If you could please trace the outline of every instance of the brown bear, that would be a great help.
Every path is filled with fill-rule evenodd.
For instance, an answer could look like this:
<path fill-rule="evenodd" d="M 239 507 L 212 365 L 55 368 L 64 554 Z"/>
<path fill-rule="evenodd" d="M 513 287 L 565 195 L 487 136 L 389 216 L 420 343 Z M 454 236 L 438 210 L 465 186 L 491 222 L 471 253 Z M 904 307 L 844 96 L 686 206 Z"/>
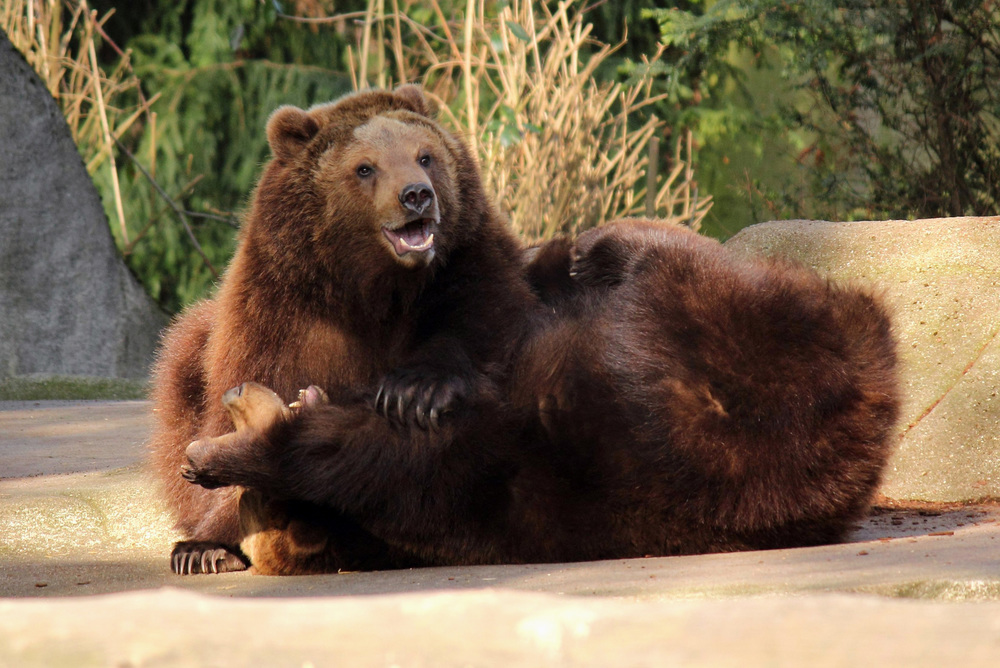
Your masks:
<path fill-rule="evenodd" d="M 172 569 L 180 574 L 245 569 L 237 510 L 238 489 L 208 490 L 185 482 L 178 473 L 190 441 L 231 432 L 235 424 L 218 399 L 230 388 L 249 380 L 271 387 L 287 404 L 305 385 L 319 385 L 338 405 L 357 406 L 370 413 L 376 402 L 388 429 L 413 430 L 430 443 L 448 427 L 446 415 L 491 393 L 491 377 L 503 367 L 524 320 L 519 313 L 534 298 L 520 274 L 522 247 L 487 201 L 475 162 L 462 144 L 431 119 L 432 110 L 418 87 L 404 85 L 395 91 L 365 91 L 308 110 L 279 108 L 268 121 L 267 134 L 273 157 L 264 169 L 240 234 L 237 251 L 214 298 L 197 304 L 178 318 L 165 335 L 154 376 L 155 431 L 151 444 L 152 458 L 185 539 L 174 547 Z M 413 559 L 364 530 L 353 517 L 337 517 L 326 507 L 321 517 L 334 533 L 345 536 L 337 567 L 404 565 Z"/>
<path fill-rule="evenodd" d="M 298 517 L 306 528 L 300 544 L 318 546 L 325 517 L 352 519 L 362 530 L 422 563 L 437 565 L 569 561 L 799 546 L 838 541 L 869 505 L 889 455 L 898 407 L 894 341 L 888 316 L 878 300 L 864 290 L 834 285 L 811 271 L 785 262 L 739 259 L 715 242 L 686 230 L 649 221 L 626 220 L 585 233 L 575 243 L 560 239 L 534 250 L 523 276 L 532 283 L 538 301 L 526 303 L 510 373 L 496 375 L 498 392 L 466 406 L 431 443 L 419 431 L 393 429 L 374 411 L 308 390 L 299 413 L 287 414 L 279 402 L 255 399 L 268 393 L 244 391 L 233 408 L 256 413 L 267 429 L 247 428 L 225 439 L 204 439 L 191 445 L 183 475 L 189 481 L 212 489 L 236 484 L 252 490 L 252 502 L 241 507 L 250 559 L 273 573 L 323 571 L 321 561 L 305 561 L 289 548 L 289 535 L 266 530 Z"/>

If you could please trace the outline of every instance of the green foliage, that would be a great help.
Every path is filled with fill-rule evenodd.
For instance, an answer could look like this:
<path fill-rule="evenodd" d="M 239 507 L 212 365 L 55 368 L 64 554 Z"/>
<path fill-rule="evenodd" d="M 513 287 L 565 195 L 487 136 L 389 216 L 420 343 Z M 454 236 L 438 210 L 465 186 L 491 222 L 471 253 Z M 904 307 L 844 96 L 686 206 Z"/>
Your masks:
<path fill-rule="evenodd" d="M 148 382 L 144 380 L 78 376 L 19 376 L 0 380 L 0 400 L 7 401 L 52 400 L 135 400 L 146 399 L 148 395 Z"/>
<path fill-rule="evenodd" d="M 308 105 L 337 97 L 351 89 L 344 62 L 346 39 L 329 25 L 312 30 L 278 16 L 274 4 L 255 1 L 189 0 L 120 6 L 107 30 L 132 51 L 132 63 L 147 95 L 161 94 L 153 108 L 154 114 L 122 141 L 175 202 L 190 212 L 215 214 L 218 218 L 190 217 L 191 229 L 213 268 L 208 267 L 194 247 L 182 222 L 132 162 L 118 160 L 126 214 L 128 239 L 112 224 L 113 231 L 128 263 L 154 298 L 169 311 L 176 311 L 210 291 L 219 272 L 233 252 L 238 216 L 268 155 L 264 129 L 268 115 L 281 104 Z M 108 165 L 94 176 L 111 219 L 115 220 Z"/>
<path fill-rule="evenodd" d="M 694 127 L 702 148 L 698 156 L 699 173 L 717 202 L 705 225 L 710 229 L 714 217 L 729 210 L 728 224 L 739 227 L 743 219 L 790 217 L 907 217 L 996 213 L 1000 186 L 1000 102 L 995 91 L 1000 75 L 1000 5 L 969 0 L 847 1 L 818 0 L 795 4 L 780 0 L 707 0 L 678 7 L 649 10 L 645 13 L 658 21 L 671 65 L 661 76 L 672 105 L 664 110 L 672 123 Z M 732 215 L 742 205 L 743 215 Z"/>
<path fill-rule="evenodd" d="M 764 25 L 797 54 L 788 64 L 802 77 L 799 84 L 812 105 L 788 119 L 815 133 L 833 167 L 825 176 L 834 180 L 845 195 L 845 202 L 881 216 L 913 216 L 980 215 L 996 213 L 1000 192 L 1000 100 L 997 96 L 997 83 L 1000 79 L 1000 5 L 962 0 L 913 0 L 884 3 L 856 0 L 836 5 L 827 2 L 785 6 L 775 3 L 767 12 Z M 807 33 L 790 29 L 799 23 L 813 28 Z"/>
<path fill-rule="evenodd" d="M 697 192 L 715 201 L 701 231 L 725 237 L 747 224 L 773 218 L 902 217 L 996 213 L 1000 191 L 1000 107 L 996 84 L 1000 79 L 1000 4 L 975 0 L 815 0 L 797 4 L 782 0 L 675 0 L 626 0 L 586 4 L 595 40 L 580 46 L 584 62 L 602 43 L 623 45 L 597 65 L 594 75 L 599 82 L 655 80 L 650 94 L 665 97 L 648 111 L 674 129 L 673 142 L 689 127 L 696 135 Z M 99 0 L 89 4 L 102 15 L 115 8 L 104 29 L 115 42 L 128 48 L 146 97 L 161 94 L 152 111 L 131 127 L 121 142 L 179 205 L 189 212 L 216 214 L 217 218 L 189 217 L 194 235 L 215 270 L 224 266 L 233 251 L 238 215 L 268 154 L 263 130 L 268 114 L 280 104 L 308 105 L 336 97 L 350 89 L 348 47 L 362 32 L 351 19 L 304 25 L 291 15 L 325 16 L 367 10 L 369 2 L 330 0 Z M 177 216 L 124 153 L 117 160 L 127 224 L 125 235 L 118 227 L 109 163 L 103 163 L 95 176 L 123 254 L 152 295 L 171 312 L 210 292 L 215 279 Z M 436 76 L 427 64 L 402 76 L 426 82 L 452 75 L 465 39 L 460 28 L 447 36 L 440 19 L 458 26 L 467 6 L 462 0 L 436 3 L 402 2 L 413 35 L 420 25 L 428 49 L 441 55 Z M 484 127 L 506 151 L 543 133 L 543 121 L 524 127 L 512 121 L 515 102 L 499 104 Z M 372 59 L 366 75 L 395 78 L 399 73 L 385 60 Z M 503 23 L 516 44 L 525 44 L 528 24 L 512 20 Z M 491 20 L 512 4 L 503 0 L 481 6 Z M 441 89 L 440 96 L 465 105 L 464 89 Z M 392 21 L 384 22 L 372 40 L 390 40 Z M 640 62 L 663 44 L 664 56 L 647 65 Z M 662 173 L 669 172 L 672 150 L 661 150 Z M 99 57 L 108 64 L 118 57 L 106 43 Z M 411 40 L 402 47 L 408 55 L 424 47 Z M 640 114 L 628 121 L 638 129 L 646 120 Z M 498 33 L 486 36 L 501 53 Z"/>

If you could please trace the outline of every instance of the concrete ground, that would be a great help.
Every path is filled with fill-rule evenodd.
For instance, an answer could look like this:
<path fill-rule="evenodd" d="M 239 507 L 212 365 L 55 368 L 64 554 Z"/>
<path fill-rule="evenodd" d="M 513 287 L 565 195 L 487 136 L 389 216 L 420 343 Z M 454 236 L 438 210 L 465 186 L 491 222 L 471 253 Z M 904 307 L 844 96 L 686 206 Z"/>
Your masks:
<path fill-rule="evenodd" d="M 142 464 L 151 410 L 146 402 L 0 402 L 0 666 L 162 665 L 417 666 L 599 665 L 818 666 L 998 666 L 1000 661 L 1000 509 L 995 505 L 895 503 L 884 498 L 845 544 L 805 549 L 569 564 L 425 569 L 280 578 L 236 574 L 180 577 L 169 573 L 167 554 L 175 535 Z"/>

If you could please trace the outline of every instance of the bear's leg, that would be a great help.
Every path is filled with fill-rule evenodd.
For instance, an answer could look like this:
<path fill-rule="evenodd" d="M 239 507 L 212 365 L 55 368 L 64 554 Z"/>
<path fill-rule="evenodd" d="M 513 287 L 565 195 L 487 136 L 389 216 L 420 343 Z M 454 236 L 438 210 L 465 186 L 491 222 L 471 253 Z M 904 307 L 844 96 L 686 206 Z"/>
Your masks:
<path fill-rule="evenodd" d="M 393 426 L 364 403 L 320 405 L 276 424 L 266 432 L 245 442 L 238 440 L 236 451 L 206 463 L 213 484 L 219 480 L 259 491 L 265 499 L 295 499 L 295 519 L 307 519 L 328 530 L 333 539 L 323 552 L 339 555 L 338 568 L 362 570 L 411 566 L 417 561 L 434 564 L 461 563 L 493 563 L 536 556 L 551 560 L 551 544 L 536 548 L 537 537 L 546 533 L 522 522 L 524 503 L 510 504 L 510 475 L 519 468 L 520 455 L 511 452 L 510 434 L 522 432 L 521 418 L 508 416 L 489 402 L 473 405 L 464 417 L 444 421 L 438 433 L 403 431 Z M 201 461 L 192 459 L 190 480 L 202 484 Z M 508 551 L 510 545 L 528 546 L 514 553 Z M 514 538 L 514 534 L 530 534 L 531 540 Z M 296 572 L 282 565 L 282 572 Z"/>
<path fill-rule="evenodd" d="M 211 300 L 194 305 L 166 331 L 154 374 L 152 397 L 156 406 L 156 425 L 150 444 L 151 462 L 160 477 L 167 500 L 177 520 L 177 526 L 189 539 L 176 544 L 172 553 L 171 566 L 176 573 L 201 573 L 203 561 L 207 571 L 245 569 L 245 560 L 239 554 L 236 497 L 232 490 L 208 490 L 190 485 L 177 474 L 180 466 L 186 461 L 185 448 L 206 426 L 219 411 L 204 409 L 204 394 L 207 381 L 205 367 L 204 350 L 215 321 L 215 304 Z"/>
<path fill-rule="evenodd" d="M 202 505 L 202 513 L 198 522 L 189 533 L 190 538 L 176 543 L 171 553 L 171 567 L 174 573 L 184 575 L 212 572 L 211 562 L 215 562 L 215 572 L 223 572 L 245 570 L 248 565 L 247 560 L 238 547 L 238 510 L 239 488 L 234 488 L 203 490 L 211 495 L 209 503 Z M 208 570 L 200 569 L 203 559 L 209 566 Z M 178 476 L 182 483 L 189 486 L 187 482 Z"/>
<path fill-rule="evenodd" d="M 239 507 L 240 528 L 242 535 L 241 550 L 248 556 L 255 574 L 270 575 L 296 575 L 336 571 L 339 566 L 334 560 L 323 558 L 331 554 L 326 548 L 330 540 L 330 534 L 318 525 L 297 518 L 289 503 L 270 499 L 257 490 L 247 489 L 241 494 Z"/>
<path fill-rule="evenodd" d="M 293 409 L 284 404 L 278 395 L 269 389 L 256 383 L 245 383 L 224 393 L 222 400 L 236 427 L 236 431 L 217 437 L 204 438 L 191 443 L 186 450 L 189 463 L 181 467 L 181 475 L 187 480 L 209 489 L 227 486 L 231 483 L 218 473 L 217 465 L 243 449 L 245 445 L 278 421 L 291 417 Z M 301 397 L 312 397 L 306 401 L 316 403 L 325 397 L 318 388 L 311 387 L 299 393 Z M 247 461 L 247 465 L 252 465 L 253 461 Z"/>
<path fill-rule="evenodd" d="M 237 492 L 241 541 L 238 555 L 217 544 L 204 541 L 186 541 L 176 544 L 172 560 L 173 571 L 183 574 L 215 573 L 246 569 L 250 564 L 257 574 L 283 575 L 336 572 L 343 565 L 338 551 L 328 546 L 332 532 L 320 521 L 310 521 L 309 512 L 295 508 L 288 502 L 271 499 L 256 490 L 234 488 Z M 191 464 L 181 468 L 184 477 L 205 487 L 225 486 L 215 475 L 215 464 L 229 459 L 276 422 L 292 416 L 292 410 L 329 402 L 325 392 L 314 386 L 300 391 L 298 401 L 287 407 L 270 389 L 254 383 L 245 383 L 226 392 L 222 400 L 236 427 L 236 431 L 218 437 L 202 439 L 191 444 L 187 450 Z"/>
<path fill-rule="evenodd" d="M 238 431 L 217 437 L 202 439 L 189 445 L 187 449 L 206 462 L 238 448 L 240 443 L 247 439 L 247 433 L 263 431 L 277 420 L 287 418 L 291 413 L 276 394 L 264 387 L 253 383 L 247 383 L 226 392 L 222 400 Z M 213 541 L 195 539 L 177 542 L 171 554 L 171 565 L 173 572 L 180 574 L 217 573 L 244 570 L 249 564 L 248 557 L 229 546 Z M 228 515 L 228 508 L 239 503 L 242 490 L 234 489 L 232 503 L 225 503 L 212 509 L 201 522 L 204 526 L 211 527 L 221 520 L 214 515 Z M 211 473 L 206 473 L 206 488 L 223 486 L 211 484 Z M 181 473 L 186 479 L 191 475 L 189 466 L 182 466 Z"/>

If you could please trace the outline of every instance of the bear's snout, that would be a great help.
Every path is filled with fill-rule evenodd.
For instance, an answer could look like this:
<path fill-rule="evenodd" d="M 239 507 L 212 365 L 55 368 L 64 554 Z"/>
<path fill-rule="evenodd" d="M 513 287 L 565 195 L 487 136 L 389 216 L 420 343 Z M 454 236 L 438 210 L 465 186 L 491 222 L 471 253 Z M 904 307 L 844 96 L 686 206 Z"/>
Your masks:
<path fill-rule="evenodd" d="M 434 201 L 434 193 L 433 188 L 429 184 L 421 182 L 407 185 L 400 192 L 398 197 L 402 206 L 416 215 L 422 215 Z"/>

